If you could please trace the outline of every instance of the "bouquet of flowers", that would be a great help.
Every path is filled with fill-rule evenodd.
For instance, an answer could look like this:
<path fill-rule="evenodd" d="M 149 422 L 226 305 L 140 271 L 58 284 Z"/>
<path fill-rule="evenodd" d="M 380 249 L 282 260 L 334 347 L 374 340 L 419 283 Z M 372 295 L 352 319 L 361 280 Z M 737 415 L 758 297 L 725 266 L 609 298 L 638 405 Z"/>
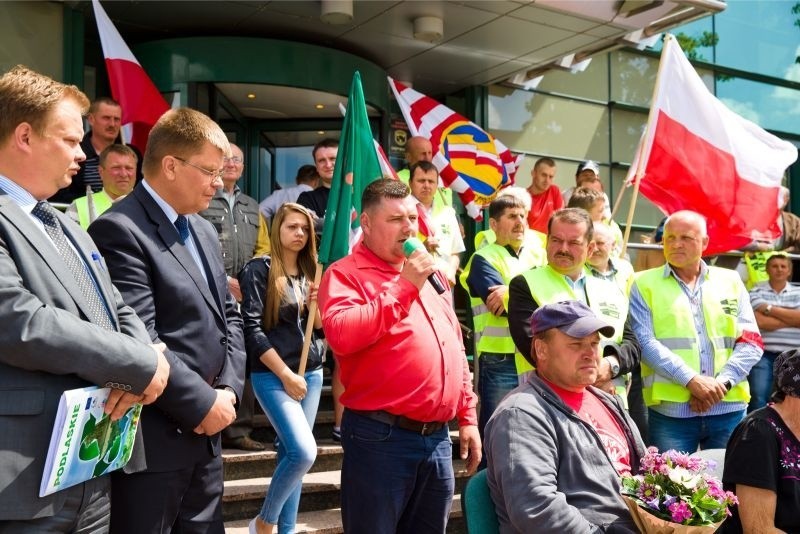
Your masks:
<path fill-rule="evenodd" d="M 643 533 L 654 534 L 697 534 L 715 531 L 730 514 L 728 507 L 739 503 L 734 494 L 723 490 L 720 480 L 708 474 L 709 462 L 671 449 L 660 455 L 655 447 L 650 447 L 641 461 L 642 474 L 622 477 L 622 494 L 636 524 Z"/>

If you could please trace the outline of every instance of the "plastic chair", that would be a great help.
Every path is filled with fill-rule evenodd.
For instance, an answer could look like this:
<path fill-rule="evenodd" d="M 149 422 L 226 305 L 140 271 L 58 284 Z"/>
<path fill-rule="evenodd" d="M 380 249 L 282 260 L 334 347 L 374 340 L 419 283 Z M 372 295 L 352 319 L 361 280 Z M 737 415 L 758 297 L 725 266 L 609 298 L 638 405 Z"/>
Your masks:
<path fill-rule="evenodd" d="M 499 534 L 499 524 L 494 504 L 491 498 L 486 478 L 486 469 L 478 472 L 468 480 L 462 494 L 461 504 L 467 528 L 468 534 Z"/>
<path fill-rule="evenodd" d="M 726 449 L 722 448 L 717 449 L 706 449 L 697 451 L 691 454 L 690 456 L 701 458 L 708 461 L 710 460 L 715 464 L 713 468 L 707 472 L 721 480 L 723 474 Z"/>

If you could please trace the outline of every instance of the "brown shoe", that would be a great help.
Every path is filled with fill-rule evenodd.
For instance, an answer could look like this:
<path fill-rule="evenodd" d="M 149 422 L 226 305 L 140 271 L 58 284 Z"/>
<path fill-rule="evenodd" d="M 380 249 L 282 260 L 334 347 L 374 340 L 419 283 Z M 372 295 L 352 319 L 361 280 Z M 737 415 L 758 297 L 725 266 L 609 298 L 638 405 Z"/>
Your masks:
<path fill-rule="evenodd" d="M 229 448 L 250 451 L 262 451 L 266 449 L 266 446 L 262 443 L 253 439 L 248 436 L 244 436 L 234 439 L 225 439 L 222 444 L 224 448 Z"/>

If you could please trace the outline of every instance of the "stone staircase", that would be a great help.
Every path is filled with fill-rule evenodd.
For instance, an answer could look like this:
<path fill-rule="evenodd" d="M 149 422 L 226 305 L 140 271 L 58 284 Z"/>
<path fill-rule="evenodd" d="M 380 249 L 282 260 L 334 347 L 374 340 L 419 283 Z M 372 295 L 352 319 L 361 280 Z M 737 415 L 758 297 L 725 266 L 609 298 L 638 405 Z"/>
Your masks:
<path fill-rule="evenodd" d="M 342 447 L 331 439 L 333 415 L 330 387 L 326 384 L 323 389 L 319 412 L 315 421 L 314 434 L 317 438 L 318 450 L 316 461 L 304 480 L 296 533 L 335 534 L 343 532 L 340 511 L 340 496 Z M 260 509 L 276 465 L 277 455 L 271 447 L 274 434 L 265 415 L 256 416 L 253 437 L 268 444 L 268 450 L 259 452 L 247 452 L 227 449 L 223 450 L 224 479 L 223 514 L 227 534 L 248 534 L 248 522 L 257 514 Z M 451 432 L 454 449 L 454 468 L 456 475 L 456 490 L 447 530 L 447 534 L 458 534 L 467 532 L 460 506 L 460 495 L 468 478 L 464 469 L 464 462 L 458 458 L 458 434 L 453 425 Z"/>

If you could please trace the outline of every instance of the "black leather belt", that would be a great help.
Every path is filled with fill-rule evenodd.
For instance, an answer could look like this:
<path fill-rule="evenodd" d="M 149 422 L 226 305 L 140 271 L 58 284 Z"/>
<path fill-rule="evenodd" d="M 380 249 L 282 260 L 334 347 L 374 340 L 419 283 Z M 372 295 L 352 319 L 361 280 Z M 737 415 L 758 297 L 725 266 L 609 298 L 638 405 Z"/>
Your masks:
<path fill-rule="evenodd" d="M 448 423 L 438 422 L 423 422 L 411 419 L 404 416 L 400 416 L 381 410 L 366 411 L 364 410 L 347 409 L 356 414 L 388 425 L 393 426 L 425 436 L 428 436 L 444 427 Z"/>

